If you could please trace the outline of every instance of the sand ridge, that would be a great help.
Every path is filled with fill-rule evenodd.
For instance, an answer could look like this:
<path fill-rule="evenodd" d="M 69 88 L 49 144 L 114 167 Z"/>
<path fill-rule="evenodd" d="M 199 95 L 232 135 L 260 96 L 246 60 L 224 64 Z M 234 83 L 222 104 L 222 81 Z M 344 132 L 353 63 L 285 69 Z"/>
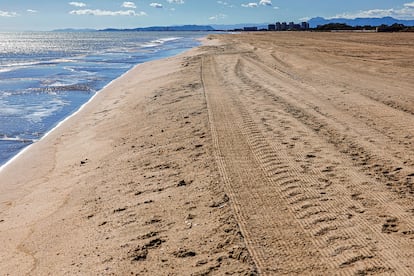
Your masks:
<path fill-rule="evenodd" d="M 142 275 L 281 275 L 330 275 L 343 274 L 410 275 L 414 262 L 413 144 L 414 84 L 414 36 L 410 34 L 252 33 L 210 36 L 203 46 L 176 57 L 141 65 L 107 87 L 92 103 L 57 130 L 33 147 L 0 173 L 0 241 L 6 249 L 0 253 L 0 267 L 6 274 L 53 275 L 75 274 Z"/>

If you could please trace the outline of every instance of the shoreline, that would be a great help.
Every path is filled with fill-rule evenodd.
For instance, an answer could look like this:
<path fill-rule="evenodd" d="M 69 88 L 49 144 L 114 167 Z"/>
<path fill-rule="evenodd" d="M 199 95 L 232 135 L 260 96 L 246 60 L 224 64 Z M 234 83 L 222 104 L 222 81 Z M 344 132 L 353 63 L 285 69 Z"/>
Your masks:
<path fill-rule="evenodd" d="M 115 81 L 121 78 L 140 65 L 149 62 L 156 60 L 160 60 L 171 57 L 177 56 L 200 46 L 202 45 L 199 45 L 189 49 L 183 50 L 179 53 L 171 56 L 157 58 L 146 62 L 142 62 L 135 65 L 131 68 L 116 78 L 112 80 L 94 94 L 88 101 L 83 104 L 75 111 L 70 115 L 57 123 L 54 127 L 45 133 L 40 139 L 24 148 L 20 151 L 14 156 L 10 159 L 5 162 L 4 164 L 0 165 L 0 174 L 3 169 L 4 169 L 21 155 L 25 152 L 36 143 L 40 141 L 46 137 L 52 132 L 56 129 L 60 127 L 63 123 L 78 113 L 97 96 L 97 94 L 104 90 L 105 89 L 109 86 Z M 200 38 L 198 39 L 194 39 L 201 42 L 204 38 Z"/>
<path fill-rule="evenodd" d="M 136 67 L 140 65 L 141 63 L 136 65 L 132 68 L 118 77 L 111 81 L 101 89 L 94 94 L 88 101 L 83 104 L 73 113 L 59 122 L 51 129 L 43 135 L 40 139 L 24 148 L 9 160 L 7 162 L 0 166 L 0 174 L 3 169 L 4 169 L 21 155 L 28 150 L 35 144 L 45 138 L 50 134 L 57 129 L 68 120 L 74 116 L 78 113 L 87 105 L 93 101 L 98 94 L 112 84 L 116 80 L 121 78 Z"/>

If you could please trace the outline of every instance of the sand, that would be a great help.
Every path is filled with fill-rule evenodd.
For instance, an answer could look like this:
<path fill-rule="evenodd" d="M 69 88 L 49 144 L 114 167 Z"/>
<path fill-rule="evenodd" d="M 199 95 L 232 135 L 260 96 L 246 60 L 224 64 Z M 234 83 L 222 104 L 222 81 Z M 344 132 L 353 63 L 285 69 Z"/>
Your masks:
<path fill-rule="evenodd" d="M 28 150 L 0 172 L 0 272 L 6 275 L 245 275 L 313 274 L 318 275 L 350 274 L 409 275 L 414 267 L 414 34 L 290 33 L 252 33 L 233 35 L 212 35 L 198 48 L 178 56 L 140 65 L 101 91 L 96 98 L 77 114 Z"/>

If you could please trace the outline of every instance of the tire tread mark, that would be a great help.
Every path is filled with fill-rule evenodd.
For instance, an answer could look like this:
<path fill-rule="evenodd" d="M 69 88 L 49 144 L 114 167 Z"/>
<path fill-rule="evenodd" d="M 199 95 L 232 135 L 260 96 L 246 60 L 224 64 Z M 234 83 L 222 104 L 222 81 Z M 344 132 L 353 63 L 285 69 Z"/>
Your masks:
<path fill-rule="evenodd" d="M 387 261 L 389 257 L 393 257 L 385 252 L 384 253 L 384 258 L 380 257 L 376 258 L 381 260 L 379 262 L 384 264 L 388 264 L 389 267 L 393 266 L 401 272 L 409 273 L 408 272 L 403 264 L 399 264 L 395 267 L 395 263 L 391 263 Z M 241 110 L 244 121 L 248 121 L 245 128 L 247 128 L 255 125 L 249 117 L 248 113 L 244 110 L 240 103 L 238 109 Z M 373 233 L 377 234 L 375 227 L 368 222 L 360 218 L 357 220 L 360 225 L 363 225 Z M 330 212 L 334 211 L 334 214 L 342 213 L 338 207 L 333 206 L 329 206 L 330 202 L 325 204 L 325 211 L 329 210 Z M 318 235 L 324 234 L 324 235 L 331 231 L 337 230 L 339 228 L 332 226 L 326 227 L 322 230 L 317 231 Z M 246 133 L 246 136 L 250 135 L 253 136 L 252 139 L 256 139 L 257 141 L 265 139 L 262 137 L 254 137 L 257 133 L 261 133 L 256 130 Z M 245 81 L 246 80 L 240 73 L 241 70 L 240 65 L 240 59 L 236 65 L 236 71 L 240 79 Z M 303 205 L 299 209 L 307 209 L 313 207 L 320 207 L 320 205 L 316 203 L 317 204 L 311 203 Z M 308 175 L 302 176 L 302 180 L 308 182 L 318 182 L 314 179 L 311 179 L 312 177 Z M 364 238 L 353 238 L 356 244 L 364 244 Z M 257 150 L 260 156 L 260 151 L 265 147 L 261 146 L 255 149 L 255 142 L 251 143 L 253 150 Z M 251 89 L 258 93 L 257 89 L 261 86 L 255 83 L 255 85 L 251 85 Z M 258 159 L 263 158 L 259 163 L 266 164 L 265 155 L 263 153 L 261 158 L 259 155 Z M 374 235 L 383 242 L 387 242 L 387 238 L 383 237 L 380 235 Z M 309 189 L 304 188 L 304 194 L 316 194 Z M 279 156 L 281 152 L 284 152 L 279 148 L 273 148 L 273 152 L 277 152 Z M 355 235 L 352 234 L 358 234 L 350 230 L 351 232 L 345 236 L 351 237 Z M 300 175 L 300 171 L 296 169 L 293 172 Z M 376 250 L 373 248 L 374 251 L 371 250 L 370 256 L 374 256 L 373 252 Z M 236 102 L 236 96 L 231 98 Z M 395 247 L 397 251 L 398 250 L 396 245 L 390 244 Z M 341 232 L 347 232 L 346 228 L 345 231 L 341 229 Z M 249 86 L 249 83 L 243 82 L 248 86 Z M 371 245 L 366 247 L 373 247 L 372 243 Z M 315 199 L 318 199 L 318 196 L 315 196 Z M 275 182 L 279 181 L 276 178 Z M 303 111 L 298 110 L 299 113 Z M 290 159 L 286 157 L 287 158 L 283 160 Z M 396 209 L 399 209 L 397 205 Z M 344 228 L 344 225 L 340 226 Z M 229 79 L 234 79 L 233 77 Z M 262 145 L 264 144 L 262 141 Z M 342 193 L 345 191 L 341 191 Z M 271 175 L 268 176 L 271 177 Z"/>

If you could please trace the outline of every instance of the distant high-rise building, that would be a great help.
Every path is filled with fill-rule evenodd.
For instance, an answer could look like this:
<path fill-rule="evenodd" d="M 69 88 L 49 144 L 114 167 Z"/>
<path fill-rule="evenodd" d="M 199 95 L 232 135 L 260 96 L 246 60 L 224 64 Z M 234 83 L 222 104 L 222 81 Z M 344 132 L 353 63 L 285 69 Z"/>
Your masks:
<path fill-rule="evenodd" d="M 269 24 L 268 26 L 268 30 L 271 31 L 275 31 L 276 29 L 276 25 L 274 24 Z"/>
<path fill-rule="evenodd" d="M 301 25 L 301 29 L 303 30 L 307 30 L 311 27 L 310 26 L 308 22 L 302 22 Z"/>
<path fill-rule="evenodd" d="M 290 23 L 282 22 L 277 22 L 274 24 L 269 24 L 269 30 L 282 31 L 286 31 L 288 30 L 293 31 L 308 30 L 310 27 L 308 22 L 302 22 L 299 24 L 294 23 L 296 22 L 288 22 Z"/>
<path fill-rule="evenodd" d="M 281 31 L 282 29 L 281 23 L 280 22 L 276 22 L 276 31 Z"/>

